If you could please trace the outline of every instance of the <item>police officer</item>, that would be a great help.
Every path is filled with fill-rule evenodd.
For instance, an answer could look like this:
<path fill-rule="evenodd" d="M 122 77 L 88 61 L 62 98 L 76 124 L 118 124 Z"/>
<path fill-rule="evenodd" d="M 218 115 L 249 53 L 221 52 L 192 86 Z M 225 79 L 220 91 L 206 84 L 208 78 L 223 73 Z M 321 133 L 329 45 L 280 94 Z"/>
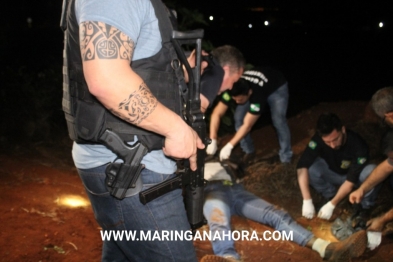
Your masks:
<path fill-rule="evenodd" d="M 214 109 L 211 116 L 210 127 L 210 137 L 213 141 L 207 148 L 207 154 L 215 154 L 217 147 L 217 137 L 220 121 L 229 107 L 230 101 L 235 101 L 237 105 L 234 115 L 236 133 L 226 145 L 220 150 L 220 160 L 229 158 L 233 148 L 239 143 L 244 153 L 243 161 L 246 163 L 250 161 L 255 154 L 255 149 L 251 137 L 250 132 L 253 126 L 261 115 L 266 105 L 270 107 L 272 122 L 277 131 L 280 148 L 279 155 L 281 163 L 290 163 L 292 156 L 290 133 L 286 118 L 286 114 L 289 98 L 287 81 L 281 72 L 270 67 L 257 67 L 257 68 L 245 71 L 239 81 L 235 83 L 232 89 L 221 96 L 221 99 Z"/>
<path fill-rule="evenodd" d="M 140 231 L 188 230 L 189 226 L 180 189 L 172 191 L 143 206 L 140 202 L 137 192 L 128 192 L 122 201 L 110 195 L 105 182 L 107 165 L 115 160 L 118 156 L 99 140 L 105 129 L 110 129 L 131 145 L 140 140 L 147 145 L 149 151 L 140 162 L 145 166 L 140 175 L 144 189 L 173 177 L 176 169 L 175 159 L 189 159 L 191 169 L 196 170 L 196 148 L 203 149 L 204 145 L 196 133 L 184 121 L 180 116 L 180 101 L 177 84 L 181 76 L 171 62 L 177 59 L 170 41 L 171 26 L 167 10 L 160 0 L 121 0 L 117 1 L 93 0 L 70 0 L 66 8 L 65 55 L 63 108 L 65 112 L 70 136 L 74 141 L 72 152 L 73 159 L 91 202 L 98 224 L 105 230 L 117 230 L 134 231 L 138 235 Z M 103 242 L 102 261 L 197 261 L 192 241 L 121 241 L 113 239 Z"/>
<path fill-rule="evenodd" d="M 311 139 L 297 164 L 297 176 L 299 185 L 303 199 L 302 215 L 310 220 L 315 214 L 315 210 L 310 191 L 310 185 L 328 201 L 318 212 L 318 217 L 324 219 L 330 219 L 336 206 L 368 177 L 375 167 L 375 164 L 369 164 L 369 151 L 366 142 L 356 133 L 346 128 L 336 114 L 330 113 L 324 113 L 319 116 L 317 123 L 317 132 Z M 370 191 L 362 203 L 363 209 L 368 209 L 374 204 L 375 200 L 376 192 Z"/>

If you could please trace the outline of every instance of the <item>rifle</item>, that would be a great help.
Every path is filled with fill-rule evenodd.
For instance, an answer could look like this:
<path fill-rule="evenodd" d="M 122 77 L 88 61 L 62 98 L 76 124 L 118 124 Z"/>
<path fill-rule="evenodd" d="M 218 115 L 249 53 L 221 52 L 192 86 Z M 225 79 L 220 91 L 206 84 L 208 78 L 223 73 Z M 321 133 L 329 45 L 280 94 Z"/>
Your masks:
<path fill-rule="evenodd" d="M 200 92 L 201 58 L 203 30 L 196 30 L 187 32 L 172 31 L 172 43 L 180 60 L 186 68 L 189 77 L 189 81 L 186 88 L 182 88 L 181 92 L 185 105 L 183 112 L 183 118 L 196 132 L 206 146 L 210 142 L 206 137 L 206 125 L 203 114 L 200 110 Z M 206 223 L 203 216 L 204 190 L 205 183 L 204 176 L 204 168 L 205 150 L 198 149 L 197 154 L 197 170 L 193 171 L 189 168 L 189 161 L 185 160 L 184 169 L 178 173 L 176 177 L 163 182 L 139 193 L 141 203 L 146 204 L 156 198 L 168 192 L 182 187 L 185 189 L 184 196 L 185 206 L 189 222 L 193 231 Z M 184 44 L 196 44 L 196 64 L 195 68 L 191 68 L 181 47 Z"/>

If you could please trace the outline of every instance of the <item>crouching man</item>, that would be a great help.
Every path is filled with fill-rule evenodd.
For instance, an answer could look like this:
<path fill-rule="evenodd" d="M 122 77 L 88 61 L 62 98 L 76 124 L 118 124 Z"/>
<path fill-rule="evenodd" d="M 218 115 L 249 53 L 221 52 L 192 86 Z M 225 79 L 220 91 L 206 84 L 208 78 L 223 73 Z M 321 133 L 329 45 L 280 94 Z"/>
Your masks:
<path fill-rule="evenodd" d="M 315 213 L 315 208 L 311 197 L 309 184 L 326 199 L 327 203 L 318 211 L 318 217 L 324 219 L 330 219 L 336 206 L 364 181 L 377 166 L 373 164 L 368 164 L 369 156 L 369 151 L 366 142 L 356 133 L 345 128 L 338 116 L 332 113 L 325 113 L 320 115 L 317 124 L 317 132 L 311 139 L 307 147 L 299 160 L 297 167 L 297 177 L 303 200 L 302 215 L 309 219 L 313 218 Z M 377 190 L 371 190 L 365 196 L 361 204 L 363 208 L 367 210 L 374 205 Z"/>

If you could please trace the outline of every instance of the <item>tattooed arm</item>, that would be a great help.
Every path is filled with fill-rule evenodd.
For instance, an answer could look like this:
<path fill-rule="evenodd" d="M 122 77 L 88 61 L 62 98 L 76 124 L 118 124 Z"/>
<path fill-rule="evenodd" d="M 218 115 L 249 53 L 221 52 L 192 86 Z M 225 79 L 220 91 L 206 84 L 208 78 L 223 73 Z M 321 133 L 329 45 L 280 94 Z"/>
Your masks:
<path fill-rule="evenodd" d="M 135 44 L 129 37 L 118 29 L 105 23 L 88 21 L 80 24 L 80 44 L 84 73 L 90 92 L 107 108 L 114 114 L 130 123 L 162 135 L 166 138 L 165 141 L 164 153 L 169 156 L 176 158 L 189 158 L 192 170 L 196 170 L 196 152 L 197 148 L 203 149 L 204 145 L 195 132 L 176 114 L 164 106 L 156 99 L 142 79 L 134 72 L 130 66 Z"/>

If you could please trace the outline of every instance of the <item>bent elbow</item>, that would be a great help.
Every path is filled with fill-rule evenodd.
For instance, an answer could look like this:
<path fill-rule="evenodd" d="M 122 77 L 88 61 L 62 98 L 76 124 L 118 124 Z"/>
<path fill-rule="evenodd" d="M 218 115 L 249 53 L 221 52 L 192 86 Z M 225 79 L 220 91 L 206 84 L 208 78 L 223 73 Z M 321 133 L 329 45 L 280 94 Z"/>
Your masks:
<path fill-rule="evenodd" d="M 105 96 L 104 91 L 105 89 L 99 84 L 92 83 L 88 83 L 88 89 L 91 94 L 96 97 L 101 97 Z"/>
<path fill-rule="evenodd" d="M 94 96 L 98 98 L 102 97 L 106 97 L 108 90 L 108 86 L 113 86 L 113 78 L 111 82 L 111 77 L 112 76 L 108 75 L 108 71 L 102 70 L 102 66 L 99 65 L 101 64 L 95 63 L 86 63 L 88 64 L 84 64 L 83 69 L 84 75 L 87 85 L 89 92 Z"/>
<path fill-rule="evenodd" d="M 101 76 L 96 76 L 98 77 L 86 77 L 86 81 L 88 88 L 89 92 L 98 99 L 107 97 L 109 95 L 108 92 L 109 88 L 107 87 L 109 86 L 105 80 L 105 78 Z"/>

